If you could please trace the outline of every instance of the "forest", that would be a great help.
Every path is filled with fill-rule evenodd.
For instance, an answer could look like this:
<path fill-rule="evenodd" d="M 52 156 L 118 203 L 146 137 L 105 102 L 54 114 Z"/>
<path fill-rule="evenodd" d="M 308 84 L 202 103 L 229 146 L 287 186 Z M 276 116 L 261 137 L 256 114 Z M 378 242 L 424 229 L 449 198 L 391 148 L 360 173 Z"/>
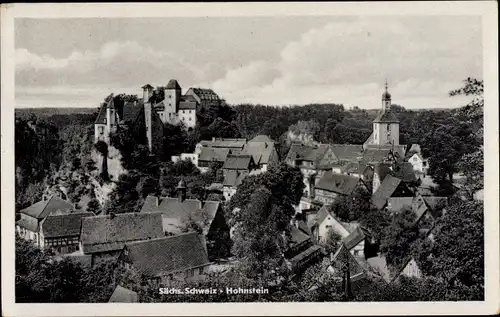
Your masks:
<path fill-rule="evenodd" d="M 221 181 L 220 165 L 212 165 L 208 173 L 203 174 L 190 162 L 171 163 L 170 156 L 192 151 L 199 141 L 219 137 L 242 137 L 250 139 L 259 134 L 266 134 L 276 141 L 280 158 L 285 157 L 291 142 L 290 135 L 309 135 L 317 143 L 362 144 L 371 133 L 376 111 L 356 108 L 348 109 L 338 104 L 315 104 L 286 108 L 262 105 L 224 105 L 206 108 L 198 114 L 198 125 L 191 131 L 185 131 L 181 126 L 165 125 L 164 146 L 167 150 L 162 157 L 151 158 L 143 141 L 124 130 L 114 136 L 110 143 L 122 153 L 121 164 L 128 172 L 113 181 L 105 175 L 96 174 L 98 169 L 90 153 L 94 149 L 105 151 L 99 144 L 93 144 L 93 125 L 98 108 L 78 113 L 66 112 L 43 115 L 25 110 L 16 114 L 15 135 L 16 211 L 40 200 L 45 190 L 63 179 L 69 188 L 68 200 L 80 203 L 80 208 L 99 213 L 139 211 L 147 194 L 172 195 L 181 176 L 186 181 L 190 198 L 222 200 L 221 195 L 206 189 L 210 184 Z M 404 214 L 392 219 L 372 210 L 361 196 L 356 205 L 341 201 L 332 207 L 346 221 L 357 220 L 369 227 L 377 234 L 389 261 L 400 263 L 404 260 L 393 246 L 402 247 L 423 262 L 426 278 L 419 280 L 405 280 L 398 284 L 385 285 L 375 280 L 348 298 L 337 279 L 323 279 L 324 263 L 311 267 L 300 281 L 292 281 L 273 291 L 271 298 L 231 297 L 231 300 L 265 301 L 390 300 L 436 300 L 481 299 L 484 295 L 483 242 L 483 204 L 473 199 L 474 192 L 483 188 L 483 82 L 469 77 L 463 87 L 450 92 L 450 97 L 457 95 L 471 96 L 472 102 L 458 109 L 440 110 L 408 110 L 400 105 L 391 105 L 400 120 L 400 144 L 420 144 L 424 156 L 430 160 L 429 172 L 437 186 L 437 194 L 451 196 L 450 212 L 440 218 L 435 235 L 436 243 L 432 246 L 425 244 L 416 232 L 410 215 Z M 299 170 L 281 164 L 274 169 L 259 176 L 246 177 L 225 212 L 232 224 L 239 224 L 232 252 L 245 258 L 241 271 L 224 277 L 212 276 L 206 283 L 220 285 L 268 285 L 270 280 L 286 277 L 286 273 L 276 270 L 269 276 L 267 267 L 279 265 L 281 249 L 273 241 L 293 215 L 293 207 L 300 199 L 303 184 Z M 15 269 L 20 271 L 16 284 L 17 301 L 68 302 L 100 302 L 112 292 L 111 286 L 119 279 L 138 292 L 145 301 L 162 301 L 146 282 L 111 267 L 83 268 L 70 261 L 52 263 L 43 269 L 31 271 L 26 268 L 39 266 L 51 255 L 17 240 Z M 89 179 L 75 179 L 69 176 L 76 172 L 88 178 L 93 174 L 100 183 L 113 182 L 115 186 L 106 203 L 102 205 L 93 197 Z M 225 301 L 229 298 L 216 297 L 188 298 L 193 301 Z M 455 177 L 458 172 L 465 176 L 466 184 L 457 184 Z M 83 289 L 77 294 L 68 295 L 64 291 L 72 288 Z M 228 211 L 235 207 L 244 211 L 235 216 Z M 263 245 L 267 249 L 265 256 L 255 247 Z M 87 193 L 92 198 L 83 204 L 81 198 Z M 320 285 L 314 292 L 309 292 L 311 285 Z M 339 242 L 332 238 L 332 250 Z M 113 98 L 131 98 L 124 95 L 117 95 Z"/>

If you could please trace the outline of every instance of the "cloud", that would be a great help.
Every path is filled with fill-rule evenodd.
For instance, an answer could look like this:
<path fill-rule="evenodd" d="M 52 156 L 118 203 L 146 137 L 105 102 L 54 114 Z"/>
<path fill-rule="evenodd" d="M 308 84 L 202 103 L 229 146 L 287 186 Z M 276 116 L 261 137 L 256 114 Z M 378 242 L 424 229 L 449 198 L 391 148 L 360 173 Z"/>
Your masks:
<path fill-rule="evenodd" d="M 66 85 L 70 86 L 87 85 L 93 85 L 139 87 L 146 83 L 159 84 L 166 84 L 170 78 L 176 78 L 182 81 L 202 80 L 205 73 L 205 69 L 192 64 L 176 54 L 144 46 L 136 42 L 130 41 L 126 42 L 113 42 L 105 44 L 97 51 L 74 51 L 68 57 L 58 59 L 47 56 L 39 56 L 24 48 L 16 49 L 16 85 L 26 86 L 52 85 L 57 86 Z"/>
<path fill-rule="evenodd" d="M 470 21 L 454 20 L 460 23 L 456 26 L 441 20 L 436 23 L 429 23 L 424 19 L 393 19 L 389 17 L 363 18 L 353 22 L 330 23 L 320 28 L 314 28 L 303 34 L 300 38 L 285 45 L 279 54 L 279 61 L 275 63 L 254 61 L 235 69 L 228 70 L 225 76 L 214 83 L 212 87 L 225 96 L 229 102 L 262 102 L 272 104 L 301 104 L 315 102 L 334 102 L 356 105 L 365 108 L 375 108 L 380 106 L 379 99 L 382 92 L 384 79 L 388 79 L 396 103 L 408 102 L 407 107 L 455 106 L 454 101 L 448 98 L 447 91 L 461 85 L 461 81 L 469 76 L 482 77 L 482 52 L 480 30 L 472 27 Z M 273 76 L 265 76 L 269 71 L 273 71 Z"/>

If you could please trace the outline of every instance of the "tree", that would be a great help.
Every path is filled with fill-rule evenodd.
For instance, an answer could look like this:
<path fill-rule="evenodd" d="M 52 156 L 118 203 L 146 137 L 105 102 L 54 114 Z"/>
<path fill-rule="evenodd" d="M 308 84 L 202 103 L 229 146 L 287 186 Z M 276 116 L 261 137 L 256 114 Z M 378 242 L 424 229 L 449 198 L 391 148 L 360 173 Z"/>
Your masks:
<path fill-rule="evenodd" d="M 393 265 L 396 267 L 400 267 L 410 254 L 411 246 L 419 237 L 418 227 L 416 225 L 416 216 L 410 209 L 404 209 L 393 217 L 391 223 L 384 231 L 384 235 L 380 244 L 380 251 L 384 254 L 388 264 Z"/>
<path fill-rule="evenodd" d="M 100 212 L 101 206 L 99 202 L 96 198 L 92 198 L 87 204 L 87 207 L 86 211 L 89 212 L 91 212 L 95 214 L 99 214 Z"/>
<path fill-rule="evenodd" d="M 474 201 L 463 201 L 455 197 L 450 203 L 445 214 L 438 219 L 435 230 L 433 230 L 434 242 L 419 248 L 419 261 L 422 265 L 422 271 L 426 274 L 442 280 L 450 291 L 448 295 L 452 298 L 461 298 L 458 300 L 483 300 L 484 294 L 484 206 L 482 202 Z"/>
<path fill-rule="evenodd" d="M 331 212 L 335 215 L 340 219 L 347 222 L 357 221 L 365 214 L 369 212 L 371 208 L 370 201 L 371 196 L 368 191 L 361 187 L 357 187 L 351 196 L 347 196 L 343 195 L 338 197 L 333 204 L 329 206 Z"/>
<path fill-rule="evenodd" d="M 325 250 L 327 253 L 329 255 L 336 252 L 340 246 L 340 245 L 342 241 L 342 237 L 334 231 L 331 228 L 327 233 L 326 241 L 325 246 Z"/>

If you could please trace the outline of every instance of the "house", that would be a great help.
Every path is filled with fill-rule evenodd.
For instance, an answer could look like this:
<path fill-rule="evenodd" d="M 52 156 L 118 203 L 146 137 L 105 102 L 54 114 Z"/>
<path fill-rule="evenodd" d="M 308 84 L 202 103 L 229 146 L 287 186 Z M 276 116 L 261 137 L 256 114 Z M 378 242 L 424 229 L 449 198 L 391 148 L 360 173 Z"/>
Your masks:
<path fill-rule="evenodd" d="M 337 174 L 327 170 L 314 187 L 314 196 L 316 200 L 321 202 L 324 204 L 332 204 L 339 195 L 344 196 L 348 196 L 352 195 L 357 188 L 366 189 L 364 184 L 360 178 L 348 175 Z"/>
<path fill-rule="evenodd" d="M 249 172 L 236 170 L 228 170 L 225 174 L 223 184 L 223 195 L 226 201 L 229 201 L 236 192 L 237 191 L 237 187 L 241 184 L 244 178 L 249 175 Z"/>
<path fill-rule="evenodd" d="M 422 229 L 428 229 L 432 227 L 435 220 L 444 214 L 447 203 L 447 197 L 425 196 L 418 195 L 415 197 L 392 197 L 388 199 L 387 206 L 387 210 L 392 214 L 396 214 L 401 212 L 404 210 L 412 210 L 416 217 L 415 223 L 419 223 L 419 227 Z"/>
<path fill-rule="evenodd" d="M 242 151 L 244 147 L 248 140 L 244 138 L 215 138 L 215 137 L 210 140 L 203 140 L 199 142 L 196 146 L 195 153 L 200 153 L 202 148 L 206 147 L 213 148 L 221 148 L 230 149 L 233 154 L 238 154 L 238 151 Z"/>
<path fill-rule="evenodd" d="M 408 158 L 408 161 L 411 165 L 414 171 L 421 173 L 426 176 L 428 168 L 428 163 L 427 159 L 424 159 L 422 155 L 419 153 L 414 153 L 413 155 Z"/>
<path fill-rule="evenodd" d="M 284 235 L 286 243 L 288 247 L 285 253 L 287 268 L 296 274 L 299 273 L 309 266 L 322 258 L 324 254 L 323 248 L 321 246 L 313 244 L 311 237 L 307 232 L 306 226 L 300 226 L 298 220 L 288 227 L 289 239 L 286 238 L 286 234 Z"/>
<path fill-rule="evenodd" d="M 241 154 L 239 155 L 228 155 L 222 167 L 223 172 L 226 173 L 229 171 L 233 171 L 248 172 L 255 170 L 257 166 L 255 163 L 252 155 Z"/>
<path fill-rule="evenodd" d="M 215 163 L 218 164 L 223 165 L 227 158 L 231 150 L 226 148 L 221 148 L 203 147 L 198 155 L 198 160 L 197 158 L 198 165 L 197 165 L 201 172 L 204 173 L 208 171 L 211 165 Z"/>
<path fill-rule="evenodd" d="M 217 94 L 210 89 L 194 88 L 190 88 L 183 96 L 181 87 L 176 79 L 171 79 L 163 89 L 164 99 L 154 103 L 154 110 L 164 123 L 176 124 L 183 123 L 187 129 L 192 129 L 196 126 L 197 120 L 197 114 L 202 108 L 206 108 L 213 104 L 214 105 L 221 105 L 221 100 Z M 144 96 L 143 100 L 148 100 L 152 95 L 152 86 L 147 85 L 143 87 Z"/>
<path fill-rule="evenodd" d="M 22 238 L 28 241 L 32 241 L 37 247 L 43 247 L 44 243 L 40 229 L 43 221 L 50 215 L 70 214 L 74 209 L 74 205 L 56 196 L 43 196 L 42 200 L 24 209 L 20 210 L 20 219 L 16 223 L 16 233 Z"/>
<path fill-rule="evenodd" d="M 210 258 L 214 258 L 228 255 L 230 243 L 229 232 L 229 227 L 226 221 L 222 207 L 222 203 L 218 201 L 202 201 L 195 199 L 186 199 L 186 190 L 184 181 L 181 180 L 177 188 L 179 196 L 177 198 L 171 197 L 160 197 L 148 195 L 140 212 L 145 214 L 154 213 L 159 213 L 161 216 L 159 223 L 165 233 L 169 235 L 182 233 L 188 231 L 196 231 L 204 236 L 207 244 L 207 248 Z"/>
<path fill-rule="evenodd" d="M 166 285 L 178 281 L 190 281 L 203 280 L 210 264 L 203 240 L 197 233 L 193 232 L 166 237 L 153 239 L 145 241 L 132 242 L 126 243 L 120 258 L 120 263 L 123 263 L 125 267 L 131 268 L 147 279 Z"/>
<path fill-rule="evenodd" d="M 118 285 L 113 292 L 111 296 L 108 301 L 110 303 L 137 303 L 138 301 L 138 294 L 135 292 L 122 286 Z"/>
<path fill-rule="evenodd" d="M 347 269 L 349 272 L 351 286 L 356 286 L 354 285 L 358 283 L 365 279 L 366 279 L 367 275 L 364 269 L 345 245 L 343 242 L 338 249 L 335 254 L 331 255 L 331 264 L 327 269 L 330 274 L 332 274 L 340 279 L 344 276 L 344 273 Z"/>
<path fill-rule="evenodd" d="M 122 214 L 113 214 L 98 216 L 86 217 L 82 218 L 80 250 L 85 254 L 92 255 L 92 265 L 107 259 L 116 259 L 119 255 L 125 244 L 129 242 L 159 238 L 164 236 L 162 225 L 162 215 L 159 213 L 124 213 Z"/>
<path fill-rule="evenodd" d="M 413 192 L 409 189 L 407 185 L 398 178 L 391 175 L 387 175 L 382 182 L 373 195 L 370 201 L 377 209 L 382 210 L 387 204 L 388 199 L 391 197 L 408 197 L 413 196 Z"/>
<path fill-rule="evenodd" d="M 174 164 L 175 163 L 179 161 L 191 161 L 195 166 L 199 167 L 199 163 L 198 161 L 199 157 L 197 154 L 193 153 L 182 153 L 179 155 L 175 156 L 171 156 L 171 160 Z"/>
<path fill-rule="evenodd" d="M 85 212 L 86 213 L 75 213 L 59 215 L 49 215 L 40 223 L 40 247 L 43 249 L 52 249 L 57 254 L 65 254 L 77 251 L 79 247 L 82 219 L 84 217 L 94 216 L 94 214 Z"/>
<path fill-rule="evenodd" d="M 102 141 L 110 145 L 110 136 L 121 128 L 130 128 L 140 141 L 147 145 L 151 154 L 161 154 L 163 151 L 163 123 L 160 117 L 153 109 L 148 97 L 142 100 L 133 102 L 125 102 L 122 104 L 115 103 L 112 97 L 109 100 L 101 105 L 98 115 L 94 125 L 94 142 Z M 145 91 L 151 86 L 146 85 Z"/>
<path fill-rule="evenodd" d="M 241 153 L 251 155 L 258 169 L 262 172 L 266 172 L 269 167 L 279 162 L 278 153 L 275 146 L 275 142 L 266 135 L 259 135 L 246 143 Z"/>

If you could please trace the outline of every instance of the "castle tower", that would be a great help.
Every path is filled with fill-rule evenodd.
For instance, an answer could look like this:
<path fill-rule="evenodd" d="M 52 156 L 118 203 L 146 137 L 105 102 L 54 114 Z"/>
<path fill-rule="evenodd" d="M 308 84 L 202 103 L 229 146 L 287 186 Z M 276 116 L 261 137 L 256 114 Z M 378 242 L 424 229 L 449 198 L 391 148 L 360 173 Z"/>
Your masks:
<path fill-rule="evenodd" d="M 116 110 L 114 104 L 113 98 L 113 94 L 112 94 L 109 101 L 107 102 L 106 107 L 106 126 L 105 141 L 108 145 L 110 142 L 110 134 L 116 130 Z"/>
<path fill-rule="evenodd" d="M 382 95 L 382 109 L 381 111 L 373 122 L 373 144 L 378 145 L 399 145 L 399 121 L 396 116 L 391 110 L 391 96 L 388 90 L 386 81 L 385 86 L 385 91 Z"/>
<path fill-rule="evenodd" d="M 149 84 L 147 84 L 140 88 L 144 89 L 143 90 L 143 102 L 145 103 L 149 102 L 150 99 L 153 93 L 153 87 Z"/>
<path fill-rule="evenodd" d="M 180 85 L 175 79 L 171 79 L 165 88 L 164 93 L 165 97 L 164 102 L 165 106 L 164 115 L 165 120 L 170 122 L 174 121 L 177 113 L 180 100 L 182 91 Z"/>

